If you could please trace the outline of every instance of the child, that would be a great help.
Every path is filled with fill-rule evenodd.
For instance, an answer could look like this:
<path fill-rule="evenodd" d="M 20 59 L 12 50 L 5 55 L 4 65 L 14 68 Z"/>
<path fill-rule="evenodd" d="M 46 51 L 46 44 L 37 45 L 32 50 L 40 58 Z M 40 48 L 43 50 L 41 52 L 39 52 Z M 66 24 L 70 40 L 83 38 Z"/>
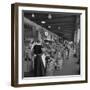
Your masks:
<path fill-rule="evenodd" d="M 60 70 L 62 69 L 63 61 L 62 57 L 61 52 L 58 52 L 56 63 L 57 67 L 57 69 L 61 69 Z"/>

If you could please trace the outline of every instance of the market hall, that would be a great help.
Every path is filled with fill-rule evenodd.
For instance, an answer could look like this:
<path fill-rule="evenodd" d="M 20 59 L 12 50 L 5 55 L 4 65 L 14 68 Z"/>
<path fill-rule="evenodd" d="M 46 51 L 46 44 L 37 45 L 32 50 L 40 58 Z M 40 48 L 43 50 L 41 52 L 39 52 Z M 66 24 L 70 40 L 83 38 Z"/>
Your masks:
<path fill-rule="evenodd" d="M 32 11 L 23 11 L 23 28 L 22 32 L 23 40 L 23 56 L 24 54 L 23 63 L 23 73 L 24 77 L 45 76 L 53 76 L 70 75 L 80 75 L 80 14 L 74 13 L 70 13 L 54 12 L 50 12 Z M 35 53 L 34 50 L 35 45 L 41 46 L 42 52 L 39 52 Z M 35 57 L 40 58 L 36 60 L 42 59 L 42 65 L 40 62 L 35 64 Z M 45 74 L 44 71 L 43 66 L 45 69 Z M 36 56 L 39 55 L 38 57 Z M 41 65 L 41 69 L 40 67 Z M 34 68 L 36 67 L 36 69 Z M 39 67 L 39 71 L 38 69 Z M 37 54 L 38 53 L 40 54 Z M 34 70 L 35 69 L 35 72 Z"/>

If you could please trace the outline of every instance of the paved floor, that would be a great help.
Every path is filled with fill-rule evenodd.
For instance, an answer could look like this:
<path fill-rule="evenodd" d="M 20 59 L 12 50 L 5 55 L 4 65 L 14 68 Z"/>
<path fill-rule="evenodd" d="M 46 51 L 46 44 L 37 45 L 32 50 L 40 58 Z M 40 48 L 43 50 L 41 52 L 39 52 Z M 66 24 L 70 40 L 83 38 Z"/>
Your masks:
<path fill-rule="evenodd" d="M 56 70 L 55 68 L 53 75 L 54 76 L 68 75 L 79 75 L 80 73 L 80 66 L 78 62 L 78 59 L 74 57 L 69 57 L 69 59 L 64 60 L 62 67 L 62 69 L 61 69 Z M 27 73 L 26 72 L 24 76 L 27 77 L 33 77 L 33 71 Z"/>
<path fill-rule="evenodd" d="M 56 70 L 54 71 L 54 75 L 76 75 L 80 74 L 80 66 L 78 62 L 78 59 L 74 57 L 70 57 L 70 58 L 64 61 L 63 65 L 61 70 Z"/>

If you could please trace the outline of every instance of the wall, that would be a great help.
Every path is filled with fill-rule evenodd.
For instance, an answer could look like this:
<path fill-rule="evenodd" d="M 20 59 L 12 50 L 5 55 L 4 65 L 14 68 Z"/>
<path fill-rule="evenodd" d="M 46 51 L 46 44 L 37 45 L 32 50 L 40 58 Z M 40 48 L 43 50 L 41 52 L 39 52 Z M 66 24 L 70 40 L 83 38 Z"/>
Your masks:
<path fill-rule="evenodd" d="M 36 89 L 43 90 L 51 90 L 49 89 L 56 90 L 54 89 L 59 90 L 71 90 L 69 89 L 78 90 L 89 90 L 90 86 L 90 77 L 89 79 L 89 83 L 83 84 L 79 84 L 63 85 L 47 86 L 31 87 L 18 88 L 14 88 L 10 86 L 11 70 L 11 20 L 10 22 L 11 18 L 11 3 L 18 2 L 34 3 L 52 4 L 56 4 L 61 5 L 59 4 L 66 5 L 82 6 L 89 6 L 89 10 L 90 9 L 89 2 L 89 0 L 1 0 L 0 3 L 0 90 L 17 90 L 15 89 L 22 90 L 31 90 L 29 89 L 34 90 L 38 90 Z M 89 69 L 88 75 L 89 74 L 88 76 L 90 76 L 90 71 Z M 89 54 L 90 52 L 90 47 L 88 48 Z M 90 33 L 90 26 L 89 28 L 88 31 L 89 29 L 88 33 Z M 90 42 L 87 44 L 89 44 L 88 46 L 90 46 Z M 90 61 L 87 62 L 90 63 Z M 90 39 L 90 34 L 89 37 Z M 90 58 L 90 56 L 89 58 L 88 61 Z M 90 16 L 89 14 L 88 16 Z M 89 67 L 90 68 L 90 64 Z M 89 13 L 90 15 L 90 12 Z M 90 17 L 89 18 L 90 20 Z M 90 24 L 90 21 L 89 22 Z"/>

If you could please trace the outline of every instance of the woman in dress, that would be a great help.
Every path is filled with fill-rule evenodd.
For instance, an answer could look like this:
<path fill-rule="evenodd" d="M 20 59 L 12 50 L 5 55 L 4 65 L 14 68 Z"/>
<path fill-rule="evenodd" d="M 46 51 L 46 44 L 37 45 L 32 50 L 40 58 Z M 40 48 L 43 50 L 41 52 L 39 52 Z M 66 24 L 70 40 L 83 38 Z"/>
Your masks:
<path fill-rule="evenodd" d="M 38 40 L 34 46 L 34 49 L 33 47 L 35 57 L 34 60 L 34 76 L 37 77 L 41 76 L 45 76 L 45 68 L 43 63 L 42 58 L 41 56 L 43 52 L 42 51 L 42 46 L 39 40 Z"/>

